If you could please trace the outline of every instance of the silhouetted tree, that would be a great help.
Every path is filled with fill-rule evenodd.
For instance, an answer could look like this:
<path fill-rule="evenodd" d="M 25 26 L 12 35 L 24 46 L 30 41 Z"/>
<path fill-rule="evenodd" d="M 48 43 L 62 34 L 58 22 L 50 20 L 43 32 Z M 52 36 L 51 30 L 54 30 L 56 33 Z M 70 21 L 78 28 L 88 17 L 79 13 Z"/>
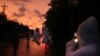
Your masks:
<path fill-rule="evenodd" d="M 53 54 L 55 54 L 52 56 L 65 56 L 65 46 L 66 42 L 70 40 L 72 38 L 73 32 L 72 26 L 69 14 L 70 13 L 68 7 L 69 9 L 68 4 L 68 0 L 51 0 L 50 4 L 49 4 L 51 7 L 47 13 L 46 17 L 47 21 L 45 23 L 46 25 L 49 29 L 53 35 L 52 37 L 53 43 L 53 49 L 54 47 L 53 52 L 54 50 Z"/>
<path fill-rule="evenodd" d="M 12 22 L 14 21 L 7 20 L 7 18 L 6 14 L 2 13 L 0 15 L 0 43 L 5 42 L 3 43 L 7 42 L 11 43 L 13 48 L 13 56 L 17 55 L 16 54 L 17 48 L 18 50 L 19 41 L 18 36 L 19 38 L 18 34 L 23 34 L 28 31 L 30 31 L 28 27 L 23 25 L 18 24 L 17 22 Z"/>
<path fill-rule="evenodd" d="M 56 52 L 55 56 L 64 56 L 65 48 L 65 44 L 73 35 L 75 31 L 76 33 L 77 29 L 77 28 L 79 24 L 90 16 L 96 16 L 94 17 L 98 18 L 98 22 L 100 17 L 98 13 L 100 13 L 99 10 L 99 4 L 97 0 L 96 1 L 88 0 L 51 0 L 50 4 L 49 4 L 51 7 L 47 13 L 46 18 L 47 19 L 45 23 L 46 25 L 49 29 L 53 35 L 52 39 L 54 43 L 53 46 L 54 47 L 56 47 L 53 49 L 56 49 L 55 54 Z M 100 22 L 99 23 L 100 25 Z"/>

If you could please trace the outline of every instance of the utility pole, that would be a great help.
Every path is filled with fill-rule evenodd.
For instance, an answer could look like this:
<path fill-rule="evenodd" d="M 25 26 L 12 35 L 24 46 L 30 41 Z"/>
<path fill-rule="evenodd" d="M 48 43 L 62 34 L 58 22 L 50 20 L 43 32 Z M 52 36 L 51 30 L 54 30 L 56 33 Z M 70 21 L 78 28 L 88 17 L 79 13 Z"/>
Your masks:
<path fill-rule="evenodd" d="M 5 10 L 7 9 L 7 5 L 5 4 L 5 0 L 3 6 L 2 4 L 2 8 L 3 12 L 2 10 L 3 14 L 5 14 Z"/>

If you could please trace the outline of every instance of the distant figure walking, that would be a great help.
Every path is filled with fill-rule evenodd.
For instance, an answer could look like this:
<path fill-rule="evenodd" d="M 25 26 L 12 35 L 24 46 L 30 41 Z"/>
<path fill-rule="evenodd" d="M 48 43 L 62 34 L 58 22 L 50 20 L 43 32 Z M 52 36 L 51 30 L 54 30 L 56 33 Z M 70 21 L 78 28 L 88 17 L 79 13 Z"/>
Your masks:
<path fill-rule="evenodd" d="M 40 45 L 40 37 L 42 36 L 39 31 L 39 28 L 36 28 L 33 35 L 33 40 L 36 44 Z"/>
<path fill-rule="evenodd" d="M 26 32 L 25 35 L 25 36 L 27 40 L 27 48 L 29 48 L 30 44 L 30 32 Z"/>
<path fill-rule="evenodd" d="M 11 33 L 11 39 L 13 50 L 13 56 L 17 56 L 17 52 L 19 44 L 19 42 L 18 35 L 14 33 L 15 34 Z"/>

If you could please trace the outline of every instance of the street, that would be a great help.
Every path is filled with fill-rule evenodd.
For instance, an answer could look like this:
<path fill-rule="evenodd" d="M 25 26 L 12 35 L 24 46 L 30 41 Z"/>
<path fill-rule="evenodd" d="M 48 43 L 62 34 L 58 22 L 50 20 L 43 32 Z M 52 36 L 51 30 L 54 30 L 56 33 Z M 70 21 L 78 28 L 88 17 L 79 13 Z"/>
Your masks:
<path fill-rule="evenodd" d="M 34 42 L 32 40 L 32 38 L 31 38 L 29 43 L 27 45 L 27 41 L 26 38 L 19 38 L 19 45 L 17 53 L 17 56 L 47 56 L 45 49 L 45 44 L 41 43 L 42 44 L 38 45 Z M 12 45 L 8 43 L 4 43 L 4 45 L 2 42 L 2 46 L 0 43 L 0 56 L 12 56 L 13 50 Z M 29 46 L 28 47 L 28 45 L 29 45 Z"/>

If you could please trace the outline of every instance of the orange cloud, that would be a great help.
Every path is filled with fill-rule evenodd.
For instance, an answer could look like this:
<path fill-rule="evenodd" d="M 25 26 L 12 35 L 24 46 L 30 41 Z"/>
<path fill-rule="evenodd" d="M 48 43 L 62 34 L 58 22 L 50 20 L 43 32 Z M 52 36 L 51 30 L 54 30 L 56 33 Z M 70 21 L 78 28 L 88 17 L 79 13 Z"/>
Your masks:
<path fill-rule="evenodd" d="M 45 20 L 43 16 L 41 15 L 43 15 L 47 12 L 49 8 L 48 3 L 49 5 L 50 0 L 6 0 L 6 2 L 5 2 L 7 6 L 7 8 L 6 12 L 7 16 L 9 19 L 9 20 L 13 20 L 25 25 L 29 26 L 30 29 L 33 29 L 37 27 L 41 28 L 42 26 L 42 24 Z M 4 1 L 5 0 L 0 0 L 0 6 L 3 5 Z M 0 11 L 2 11 L 2 7 L 0 7 Z"/>

